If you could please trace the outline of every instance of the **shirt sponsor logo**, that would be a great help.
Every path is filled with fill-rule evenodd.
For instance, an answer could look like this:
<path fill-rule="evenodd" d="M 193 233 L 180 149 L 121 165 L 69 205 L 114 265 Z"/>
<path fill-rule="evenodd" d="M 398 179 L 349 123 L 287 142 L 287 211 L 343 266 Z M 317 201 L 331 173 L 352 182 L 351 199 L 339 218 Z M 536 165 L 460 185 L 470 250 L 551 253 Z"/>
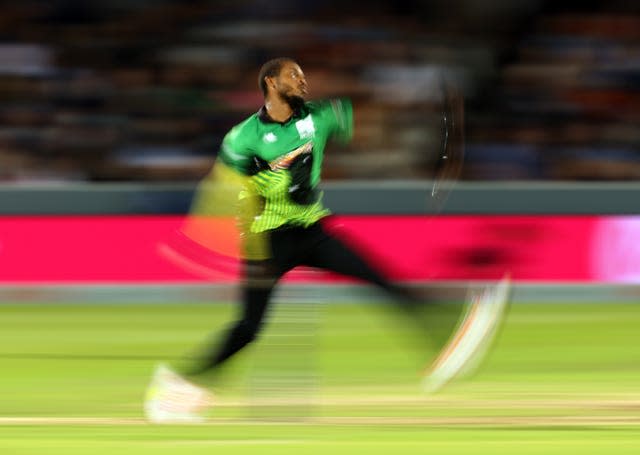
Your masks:
<path fill-rule="evenodd" d="M 313 142 L 308 142 L 286 154 L 276 159 L 269 163 L 272 170 L 287 169 L 290 165 L 293 160 L 298 156 L 305 153 L 310 154 L 313 148 Z"/>
<path fill-rule="evenodd" d="M 296 122 L 295 124 L 301 139 L 305 139 L 314 137 L 315 131 L 315 126 L 312 118 L 310 113 L 304 118 Z"/>

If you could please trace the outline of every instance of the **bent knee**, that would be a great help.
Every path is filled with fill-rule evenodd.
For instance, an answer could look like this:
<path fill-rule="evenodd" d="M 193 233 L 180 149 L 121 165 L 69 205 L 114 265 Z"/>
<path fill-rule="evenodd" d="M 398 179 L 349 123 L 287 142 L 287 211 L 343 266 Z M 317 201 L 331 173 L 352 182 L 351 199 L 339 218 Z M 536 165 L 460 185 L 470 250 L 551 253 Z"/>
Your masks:
<path fill-rule="evenodd" d="M 242 321 L 237 324 L 236 328 L 236 332 L 238 336 L 244 344 L 248 344 L 256 340 L 261 328 L 261 324 L 257 324 L 244 321 Z"/>

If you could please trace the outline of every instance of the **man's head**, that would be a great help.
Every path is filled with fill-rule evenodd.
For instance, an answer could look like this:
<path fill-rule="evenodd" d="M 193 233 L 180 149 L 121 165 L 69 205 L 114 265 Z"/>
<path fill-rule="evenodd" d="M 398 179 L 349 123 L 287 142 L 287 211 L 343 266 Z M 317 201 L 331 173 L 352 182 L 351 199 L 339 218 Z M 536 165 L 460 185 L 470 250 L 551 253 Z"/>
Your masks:
<path fill-rule="evenodd" d="M 262 67 L 259 74 L 258 82 L 265 98 L 272 97 L 278 98 L 286 102 L 293 108 L 300 106 L 303 102 L 308 92 L 305 76 L 300 67 L 295 61 L 289 58 L 278 58 L 266 62 Z"/>

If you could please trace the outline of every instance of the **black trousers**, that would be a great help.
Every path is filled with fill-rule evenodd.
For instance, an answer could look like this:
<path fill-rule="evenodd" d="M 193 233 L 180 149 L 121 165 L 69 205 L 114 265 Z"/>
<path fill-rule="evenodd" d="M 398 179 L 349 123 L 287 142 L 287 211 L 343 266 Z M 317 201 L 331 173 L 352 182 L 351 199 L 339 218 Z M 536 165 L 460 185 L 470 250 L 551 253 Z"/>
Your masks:
<path fill-rule="evenodd" d="M 323 269 L 369 282 L 381 288 L 392 296 L 394 301 L 417 321 L 418 305 L 425 302 L 407 288 L 400 287 L 392 283 L 360 254 L 346 242 L 328 232 L 321 221 L 307 228 L 288 226 L 270 232 L 271 259 L 264 261 L 246 263 L 246 280 L 243 290 L 241 311 L 238 319 L 223 336 L 222 340 L 216 340 L 212 348 L 208 348 L 199 365 L 187 374 L 195 375 L 214 370 L 255 339 L 261 329 L 274 287 L 283 275 L 297 266 L 302 265 Z"/>

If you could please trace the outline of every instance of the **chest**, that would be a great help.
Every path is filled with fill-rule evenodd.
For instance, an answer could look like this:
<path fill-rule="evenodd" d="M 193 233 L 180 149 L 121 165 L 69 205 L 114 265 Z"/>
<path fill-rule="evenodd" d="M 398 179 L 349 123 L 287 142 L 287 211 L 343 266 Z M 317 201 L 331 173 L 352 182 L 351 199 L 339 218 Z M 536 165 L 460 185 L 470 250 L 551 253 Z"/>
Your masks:
<path fill-rule="evenodd" d="M 258 132 L 258 136 L 254 145 L 256 154 L 262 158 L 270 162 L 310 142 L 313 144 L 314 153 L 323 148 L 326 141 L 326 135 L 323 130 L 321 123 L 311 114 L 305 117 L 292 120 L 284 124 L 275 123 L 271 123 L 263 125 Z"/>

